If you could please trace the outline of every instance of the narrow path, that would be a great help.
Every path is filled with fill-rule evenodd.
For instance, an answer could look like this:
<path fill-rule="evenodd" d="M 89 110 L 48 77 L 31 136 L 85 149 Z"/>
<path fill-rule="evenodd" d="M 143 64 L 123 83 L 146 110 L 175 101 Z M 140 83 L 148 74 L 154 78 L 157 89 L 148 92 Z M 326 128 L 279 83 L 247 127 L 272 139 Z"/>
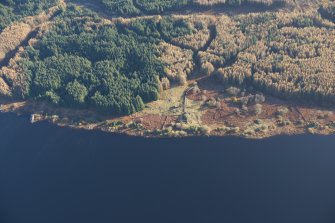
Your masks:
<path fill-rule="evenodd" d="M 183 96 L 183 114 L 186 114 L 186 110 L 187 96 L 191 90 L 192 90 L 196 87 L 194 86 L 187 88 L 184 93 Z"/>
<path fill-rule="evenodd" d="M 308 122 L 307 121 L 305 117 L 297 106 L 292 107 L 294 108 L 301 117 L 302 118 L 304 122 Z"/>

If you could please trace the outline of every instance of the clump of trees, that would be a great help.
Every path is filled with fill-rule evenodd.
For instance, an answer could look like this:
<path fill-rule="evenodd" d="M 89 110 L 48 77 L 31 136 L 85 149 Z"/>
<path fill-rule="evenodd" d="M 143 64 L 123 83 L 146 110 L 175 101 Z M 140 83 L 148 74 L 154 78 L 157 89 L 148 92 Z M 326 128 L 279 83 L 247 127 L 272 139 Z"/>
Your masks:
<path fill-rule="evenodd" d="M 187 35 L 192 34 L 192 28 L 191 24 L 184 19 L 176 18 L 169 16 L 165 17 L 160 21 L 160 26 L 162 33 L 162 35 L 166 38 L 171 41 L 172 39 L 181 37 Z"/>
<path fill-rule="evenodd" d="M 218 69 L 217 74 L 221 80 L 225 83 L 241 86 L 251 86 L 263 92 L 279 97 L 287 99 L 301 99 L 310 100 L 322 104 L 334 104 L 335 100 L 335 79 L 333 74 L 335 71 L 335 61 L 333 57 L 335 50 L 334 33 L 333 31 L 334 25 L 322 19 L 319 15 L 314 12 L 308 13 L 273 13 L 252 14 L 240 16 L 236 20 L 228 18 L 222 18 L 223 22 L 226 26 L 218 25 L 218 37 L 213 42 L 209 48 L 208 52 L 217 55 L 222 55 L 226 60 L 225 67 Z M 225 20 L 231 21 L 229 25 Z"/>
<path fill-rule="evenodd" d="M 145 0 L 126 0 L 122 1 L 118 0 L 99 0 L 111 13 L 115 14 L 119 14 L 127 16 L 131 16 L 138 15 L 142 13 L 152 14 L 157 13 L 161 13 L 167 10 L 171 9 L 175 9 L 182 6 L 187 5 L 189 1 L 187 0 L 153 0 L 149 1 Z"/>
<path fill-rule="evenodd" d="M 120 14 L 124 16 L 132 16 L 142 14 L 157 14 L 169 11 L 177 10 L 184 7 L 201 6 L 206 7 L 210 7 L 214 5 L 223 5 L 239 6 L 244 3 L 257 4 L 261 6 L 270 6 L 277 3 L 284 3 L 289 0 L 149 0 L 121 0 L 98 0 L 113 14 Z"/>
<path fill-rule="evenodd" d="M 157 100 L 159 96 L 160 83 L 159 79 L 165 76 L 163 64 L 156 55 L 155 40 L 148 38 L 143 38 L 122 24 L 104 24 L 92 17 L 80 18 L 75 18 L 63 16 L 37 44 L 27 47 L 24 55 L 19 64 L 26 78 L 15 87 L 15 95 L 22 98 L 31 98 L 50 101 L 50 103 L 77 108 L 91 108 L 109 115 L 127 115 L 142 110 L 145 102 Z M 72 13 L 66 12 L 69 16 Z"/>
<path fill-rule="evenodd" d="M 202 50 L 205 48 L 208 41 L 211 37 L 211 32 L 214 32 L 215 26 L 213 25 L 215 21 L 216 20 L 212 17 L 197 15 L 192 15 L 194 16 L 186 17 L 182 17 L 182 16 L 178 18 L 184 20 L 184 25 L 185 23 L 188 30 L 189 30 L 188 33 L 184 32 L 184 34 L 173 38 L 171 41 L 176 45 L 178 45 L 182 47 L 183 48 L 192 49 L 193 51 Z M 176 19 L 178 19 L 177 15 L 176 17 L 175 15 Z"/>
<path fill-rule="evenodd" d="M 208 62 L 205 63 L 201 65 L 201 70 L 203 73 L 203 74 L 208 76 L 212 74 L 215 70 L 214 66 L 210 63 Z"/>
<path fill-rule="evenodd" d="M 116 0 L 99 0 L 108 10 L 111 14 L 118 14 L 131 16 L 140 14 L 140 10 L 134 6 L 133 1 L 131 0 L 122 0 L 124 1 Z"/>
<path fill-rule="evenodd" d="M 149 1 L 145 0 L 135 0 L 139 7 L 143 10 L 148 13 L 161 13 L 167 10 L 176 9 L 186 5 L 189 3 L 189 0 L 167 0 L 169 1 L 163 0 L 153 0 Z"/>
<path fill-rule="evenodd" d="M 177 82 L 178 84 L 183 85 L 187 84 L 187 78 L 192 72 L 195 66 L 193 59 L 193 51 L 189 50 L 185 50 L 164 42 L 163 42 L 158 45 L 158 52 L 160 60 L 164 62 L 164 67 L 167 78 L 171 81 Z"/>
<path fill-rule="evenodd" d="M 167 10 L 177 9 L 178 8 L 186 5 L 190 3 L 190 1 L 188 0 L 149 0 L 151 1 L 143 0 L 126 0 L 122 1 L 118 0 L 99 0 L 111 13 L 124 15 L 127 16 L 131 16 L 138 15 L 142 13 L 150 14 L 154 14 L 161 13 Z"/>

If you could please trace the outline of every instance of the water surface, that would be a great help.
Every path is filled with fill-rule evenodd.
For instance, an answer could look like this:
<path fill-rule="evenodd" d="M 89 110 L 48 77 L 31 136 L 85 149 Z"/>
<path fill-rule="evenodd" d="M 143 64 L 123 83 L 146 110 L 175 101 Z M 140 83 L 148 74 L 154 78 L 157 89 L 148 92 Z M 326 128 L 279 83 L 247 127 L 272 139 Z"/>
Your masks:
<path fill-rule="evenodd" d="M 317 136 L 284 136 L 261 140 L 249 140 L 231 137 L 221 138 L 153 139 L 136 138 L 91 131 L 81 131 L 57 127 L 46 122 L 30 125 L 28 117 L 18 117 L 12 114 L 0 114 L 0 223 L 80 223 L 105 222 L 128 223 L 140 222 L 147 223 L 216 223 L 220 222 L 237 223 L 335 223 L 335 137 Z"/>

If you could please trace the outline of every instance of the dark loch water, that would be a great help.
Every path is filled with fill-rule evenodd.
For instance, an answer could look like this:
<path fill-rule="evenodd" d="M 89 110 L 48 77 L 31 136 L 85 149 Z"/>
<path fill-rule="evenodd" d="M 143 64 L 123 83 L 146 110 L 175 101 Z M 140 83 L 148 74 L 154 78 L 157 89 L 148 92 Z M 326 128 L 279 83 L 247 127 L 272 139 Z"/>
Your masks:
<path fill-rule="evenodd" d="M 221 222 L 234 223 L 335 223 L 335 137 L 310 136 L 280 137 L 257 141 L 234 138 L 147 139 L 107 134 L 100 132 L 79 131 L 61 128 L 46 123 L 30 124 L 28 117 L 18 117 L 12 114 L 0 114 L 0 223 L 100 223 L 217 223 Z"/>

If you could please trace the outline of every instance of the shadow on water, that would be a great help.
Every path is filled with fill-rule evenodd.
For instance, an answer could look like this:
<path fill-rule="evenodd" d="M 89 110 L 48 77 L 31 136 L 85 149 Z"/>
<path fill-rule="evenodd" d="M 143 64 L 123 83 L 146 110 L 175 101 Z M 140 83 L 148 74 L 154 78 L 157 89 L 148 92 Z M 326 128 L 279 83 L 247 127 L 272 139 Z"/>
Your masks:
<path fill-rule="evenodd" d="M 28 117 L 18 117 L 12 114 L 0 114 L 0 223 L 9 223 L 110 222 L 139 222 L 180 223 L 191 222 L 274 223 L 309 223 L 335 223 L 335 136 L 300 136 L 291 137 L 283 136 L 262 140 L 250 140 L 232 137 L 218 138 L 156 139 L 135 138 L 92 131 L 81 131 L 58 127 L 44 122 L 31 125 Z"/>

